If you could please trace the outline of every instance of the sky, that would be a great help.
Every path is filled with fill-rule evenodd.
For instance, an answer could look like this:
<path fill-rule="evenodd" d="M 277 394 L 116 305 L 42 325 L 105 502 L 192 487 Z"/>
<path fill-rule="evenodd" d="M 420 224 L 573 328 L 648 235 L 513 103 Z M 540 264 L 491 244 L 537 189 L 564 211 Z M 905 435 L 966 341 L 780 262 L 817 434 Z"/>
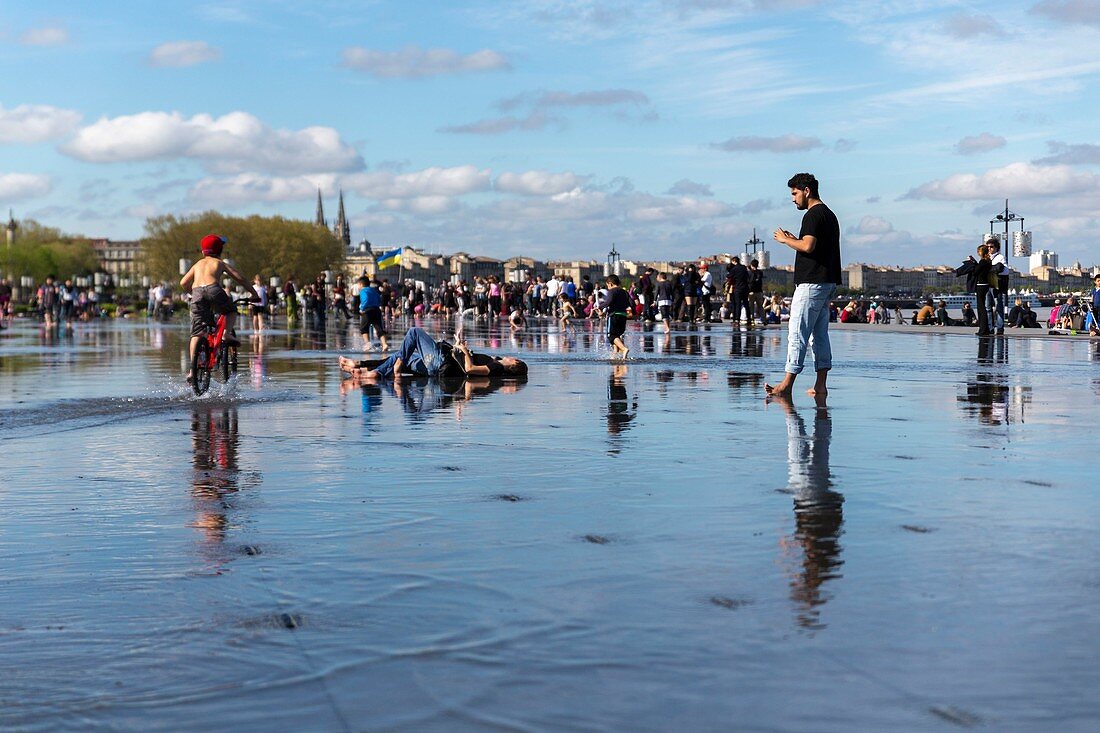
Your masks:
<path fill-rule="evenodd" d="M 377 251 L 406 244 L 430 251 L 562 259 L 604 259 L 613 244 L 626 260 L 680 259 L 742 250 L 755 229 L 778 265 L 793 261 L 792 252 L 770 240 L 775 228 L 799 229 L 786 182 L 795 172 L 813 172 L 821 182 L 821 197 L 841 218 L 844 262 L 909 265 L 957 263 L 974 248 L 1007 199 L 1040 248 L 1057 250 L 1062 262 L 1100 263 L 1100 53 L 1100 0 L 1026 0 L 1021 2 L 746 0 L 513 0 L 502 2 L 232 0 L 214 3 L 38 0 L 0 5 L 0 207 L 73 233 L 122 239 L 141 237 L 146 217 L 207 211 L 312 219 L 319 187 L 331 220 L 342 189 L 355 243 L 367 237 Z"/>

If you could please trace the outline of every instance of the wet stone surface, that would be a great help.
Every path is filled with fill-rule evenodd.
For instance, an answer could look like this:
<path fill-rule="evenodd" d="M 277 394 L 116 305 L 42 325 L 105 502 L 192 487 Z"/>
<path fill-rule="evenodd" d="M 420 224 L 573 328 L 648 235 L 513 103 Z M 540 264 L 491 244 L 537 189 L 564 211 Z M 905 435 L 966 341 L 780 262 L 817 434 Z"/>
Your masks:
<path fill-rule="evenodd" d="M 797 385 L 793 403 L 764 402 L 763 383 L 779 378 L 785 358 L 785 332 L 733 333 L 727 325 L 664 333 L 629 324 L 633 361 L 615 364 L 597 326 L 537 322 L 519 335 L 495 324 L 465 327 L 472 349 L 524 358 L 532 369 L 526 382 L 359 384 L 341 380 L 335 356 L 361 354 L 356 328 L 243 334 L 240 375 L 195 399 L 182 379 L 186 328 L 135 322 L 82 325 L 61 335 L 20 320 L 0 333 L 0 586 L 1 730 L 33 731 L 148 730 L 282 730 L 559 730 L 1094 731 L 1100 716 L 1100 652 L 1095 414 L 1100 395 L 1100 344 L 1081 340 L 995 339 L 927 332 L 834 332 L 830 404 L 819 408 Z M 456 328 L 428 322 L 435 335 Z"/>

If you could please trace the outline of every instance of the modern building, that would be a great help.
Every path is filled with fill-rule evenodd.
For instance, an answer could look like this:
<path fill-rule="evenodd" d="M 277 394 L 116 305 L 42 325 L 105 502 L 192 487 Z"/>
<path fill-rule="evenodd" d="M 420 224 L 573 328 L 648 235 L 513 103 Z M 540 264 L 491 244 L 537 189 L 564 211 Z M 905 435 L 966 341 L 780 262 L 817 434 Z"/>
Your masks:
<path fill-rule="evenodd" d="M 1048 267 L 1058 269 L 1058 256 L 1056 252 L 1048 250 L 1037 250 L 1028 258 L 1028 268 L 1029 272 L 1033 272 L 1038 269 Z"/>

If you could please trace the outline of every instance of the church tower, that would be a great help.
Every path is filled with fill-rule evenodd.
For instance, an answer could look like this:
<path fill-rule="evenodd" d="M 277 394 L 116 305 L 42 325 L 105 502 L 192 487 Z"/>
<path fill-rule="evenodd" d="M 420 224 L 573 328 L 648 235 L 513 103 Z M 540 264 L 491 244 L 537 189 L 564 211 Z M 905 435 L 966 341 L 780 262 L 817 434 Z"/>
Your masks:
<path fill-rule="evenodd" d="M 7 246 L 9 247 L 14 243 L 16 235 L 17 225 L 14 219 L 12 210 L 9 208 L 9 221 L 6 228 L 6 238 Z"/>
<path fill-rule="evenodd" d="M 346 218 L 343 194 L 341 189 L 339 194 L 338 213 L 334 228 L 334 233 L 339 240 L 343 243 L 345 250 L 350 249 L 351 243 L 350 227 Z"/>
<path fill-rule="evenodd" d="M 324 216 L 321 189 L 318 187 L 315 219 L 314 224 L 320 227 L 327 227 L 327 223 Z"/>

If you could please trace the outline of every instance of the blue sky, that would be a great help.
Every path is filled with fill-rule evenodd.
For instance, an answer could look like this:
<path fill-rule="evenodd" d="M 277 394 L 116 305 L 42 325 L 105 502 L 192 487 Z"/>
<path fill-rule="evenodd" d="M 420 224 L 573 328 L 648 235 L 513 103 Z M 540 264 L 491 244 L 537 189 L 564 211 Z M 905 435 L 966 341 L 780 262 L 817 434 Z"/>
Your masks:
<path fill-rule="evenodd" d="M 684 0 L 455 2 L 45 2 L 0 6 L 0 206 L 72 232 L 120 239 L 138 237 L 146 215 L 207 210 L 311 218 L 318 186 L 331 216 L 342 188 L 356 241 L 366 236 L 380 249 L 406 243 L 435 251 L 601 260 L 613 242 L 628 259 L 684 258 L 740 249 L 755 227 L 764 238 L 777 226 L 798 229 L 785 182 L 793 172 L 814 171 L 844 228 L 844 260 L 889 264 L 954 263 L 971 250 L 1007 197 L 1034 234 L 1035 244 L 1089 265 L 1099 261 L 1100 141 L 1095 120 L 1100 109 L 1100 0 L 1040 0 L 1021 2 Z M 778 264 L 792 259 L 776 246 L 769 246 Z"/>

